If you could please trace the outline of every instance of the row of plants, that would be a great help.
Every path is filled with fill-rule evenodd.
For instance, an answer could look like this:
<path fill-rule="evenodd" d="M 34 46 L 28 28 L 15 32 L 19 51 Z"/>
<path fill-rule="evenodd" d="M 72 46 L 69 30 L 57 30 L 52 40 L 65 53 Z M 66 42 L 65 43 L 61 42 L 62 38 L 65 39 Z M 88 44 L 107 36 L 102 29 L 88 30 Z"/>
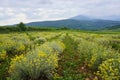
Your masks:
<path fill-rule="evenodd" d="M 118 34 L 91 34 L 87 33 L 75 34 L 74 32 L 74 35 L 80 38 L 82 38 L 89 41 L 96 42 L 99 44 L 100 44 L 108 48 L 111 47 L 111 48 L 120 52 L 120 35 Z"/>
<path fill-rule="evenodd" d="M 48 41 L 48 40 L 53 38 L 61 34 L 52 33 L 47 36 L 44 38 L 43 36 L 47 35 L 45 34 L 47 33 L 38 33 L 40 34 L 34 33 L 29 33 L 30 35 L 34 34 L 32 35 L 38 35 L 36 36 L 35 36 L 33 40 L 31 40 L 29 35 L 27 34 L 26 36 L 26 33 L 20 33 L 22 34 L 16 33 L 14 34 L 0 35 L 0 52 L 3 53 L 2 51 L 5 51 L 8 55 L 11 54 L 20 54 L 25 52 L 29 49 L 33 48 L 34 45 L 39 44 L 43 44 L 43 43 Z"/>
<path fill-rule="evenodd" d="M 80 56 L 79 61 L 83 64 L 81 65 L 85 65 L 86 66 L 82 68 L 86 68 L 91 71 L 92 74 L 97 76 L 97 79 L 110 80 L 119 80 L 120 78 L 120 70 L 119 66 L 120 60 L 120 55 L 118 51 L 111 47 L 106 43 L 108 45 L 105 45 L 105 43 L 101 43 L 100 45 L 100 42 L 99 38 L 94 38 L 90 40 L 88 40 L 84 37 L 85 38 L 81 37 L 77 37 L 73 35 L 71 36 L 75 38 L 73 39 L 78 42 L 79 42 L 78 49 L 78 53 Z M 98 39 L 99 41 L 95 41 Z M 103 42 L 102 40 L 101 42 Z"/>
<path fill-rule="evenodd" d="M 2 34 L 0 36 L 0 79 L 5 79 L 6 77 L 7 75 L 8 77 L 8 69 L 11 59 L 12 58 L 16 56 L 14 55 L 18 55 L 18 56 L 22 54 L 25 54 L 31 51 L 32 50 L 33 50 L 39 46 L 59 35 L 61 35 L 61 33 L 55 34 L 57 33 L 52 32 L 48 34 L 48 32 L 39 32 L 39 35 L 38 32 L 28 32 L 26 33 L 18 33 Z M 37 35 L 33 38 L 35 39 L 31 39 L 29 35 Z M 47 35 L 45 39 L 44 36 L 46 35 Z M 44 38 L 41 38 L 42 37 Z"/>

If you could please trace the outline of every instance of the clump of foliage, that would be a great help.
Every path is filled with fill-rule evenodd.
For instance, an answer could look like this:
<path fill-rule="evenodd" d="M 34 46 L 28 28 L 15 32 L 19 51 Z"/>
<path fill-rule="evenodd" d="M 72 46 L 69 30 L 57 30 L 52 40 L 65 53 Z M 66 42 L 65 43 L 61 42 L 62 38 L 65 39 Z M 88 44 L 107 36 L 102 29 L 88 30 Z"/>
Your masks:
<path fill-rule="evenodd" d="M 9 72 L 10 76 L 9 79 L 18 80 L 50 80 L 54 77 L 53 76 L 52 72 L 54 72 L 54 69 L 58 67 L 58 54 L 59 50 L 57 50 L 57 47 L 56 50 L 53 46 L 49 46 L 50 42 L 45 44 L 48 45 L 48 46 L 43 45 L 42 44 L 42 49 L 44 47 L 45 49 L 43 50 L 40 49 L 41 47 L 38 47 L 38 48 L 30 52 L 25 55 L 15 56 L 17 57 L 13 58 L 10 64 Z M 51 51 L 49 54 L 44 51 L 44 50 L 49 48 L 46 47 L 51 47 L 50 50 L 51 48 L 50 52 Z M 60 44 L 60 43 L 57 44 L 60 46 L 55 46 L 58 47 L 62 47 L 64 46 L 58 44 Z M 62 49 L 61 50 L 65 50 L 63 49 Z M 63 51 L 59 51 L 61 52 Z"/>
<path fill-rule="evenodd" d="M 99 71 L 97 71 L 97 75 L 101 76 L 103 79 L 108 80 L 119 80 L 120 78 L 120 59 L 115 59 L 111 58 L 113 59 L 109 59 L 103 62 L 99 67 Z"/>
<path fill-rule="evenodd" d="M 38 50 L 36 51 L 34 51 L 24 56 L 24 55 L 17 56 L 13 59 L 12 60 L 11 64 L 9 65 L 11 65 L 9 70 L 10 76 L 11 79 L 16 80 L 16 79 L 19 80 L 31 80 L 29 79 L 36 80 L 40 80 L 38 79 L 45 80 L 52 80 L 50 79 L 54 76 L 51 74 L 53 70 L 54 69 L 58 66 L 57 59 L 58 61 L 57 56 L 57 54 L 47 54 Z"/>

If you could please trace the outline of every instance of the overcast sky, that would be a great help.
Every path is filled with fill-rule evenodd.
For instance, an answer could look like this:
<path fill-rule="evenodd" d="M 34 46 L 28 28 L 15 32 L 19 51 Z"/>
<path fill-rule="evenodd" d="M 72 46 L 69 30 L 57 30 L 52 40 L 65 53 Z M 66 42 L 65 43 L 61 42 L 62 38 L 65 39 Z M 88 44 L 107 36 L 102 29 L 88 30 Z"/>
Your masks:
<path fill-rule="evenodd" d="M 5 25 L 18 23 L 22 21 L 23 22 L 28 23 L 26 22 L 38 21 L 55 20 L 64 19 L 79 15 L 85 15 L 98 18 L 103 18 L 107 16 L 120 15 L 120 0 L 0 0 L 0 25 Z"/>

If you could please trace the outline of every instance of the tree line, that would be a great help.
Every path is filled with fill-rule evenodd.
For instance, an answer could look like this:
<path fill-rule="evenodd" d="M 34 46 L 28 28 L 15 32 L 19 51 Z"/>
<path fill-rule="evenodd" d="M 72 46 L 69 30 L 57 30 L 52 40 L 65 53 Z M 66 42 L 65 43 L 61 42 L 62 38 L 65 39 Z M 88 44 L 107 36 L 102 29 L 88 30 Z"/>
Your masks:
<path fill-rule="evenodd" d="M 7 32 L 19 32 L 32 31 L 44 31 L 57 30 L 66 30 L 70 29 L 66 27 L 56 28 L 50 28 L 36 27 L 31 26 L 33 27 L 26 26 L 23 22 L 20 22 L 20 23 L 14 26 L 1 26 L 0 28 L 0 32 L 6 33 Z"/>

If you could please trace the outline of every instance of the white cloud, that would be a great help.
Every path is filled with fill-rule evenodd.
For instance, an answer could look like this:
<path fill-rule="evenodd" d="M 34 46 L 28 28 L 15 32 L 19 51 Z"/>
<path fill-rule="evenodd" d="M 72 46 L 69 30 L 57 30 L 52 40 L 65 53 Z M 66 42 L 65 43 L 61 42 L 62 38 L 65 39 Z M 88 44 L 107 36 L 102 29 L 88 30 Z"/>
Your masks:
<path fill-rule="evenodd" d="M 0 13 L 0 17 L 1 17 L 5 14 L 2 13 Z"/>
<path fill-rule="evenodd" d="M 15 16 L 12 18 L 5 20 L 1 21 L 0 24 L 1 25 L 5 25 L 7 22 L 7 25 L 9 25 L 21 22 L 25 22 L 30 21 L 26 18 L 28 17 L 23 13 L 19 13 L 19 14 Z"/>

